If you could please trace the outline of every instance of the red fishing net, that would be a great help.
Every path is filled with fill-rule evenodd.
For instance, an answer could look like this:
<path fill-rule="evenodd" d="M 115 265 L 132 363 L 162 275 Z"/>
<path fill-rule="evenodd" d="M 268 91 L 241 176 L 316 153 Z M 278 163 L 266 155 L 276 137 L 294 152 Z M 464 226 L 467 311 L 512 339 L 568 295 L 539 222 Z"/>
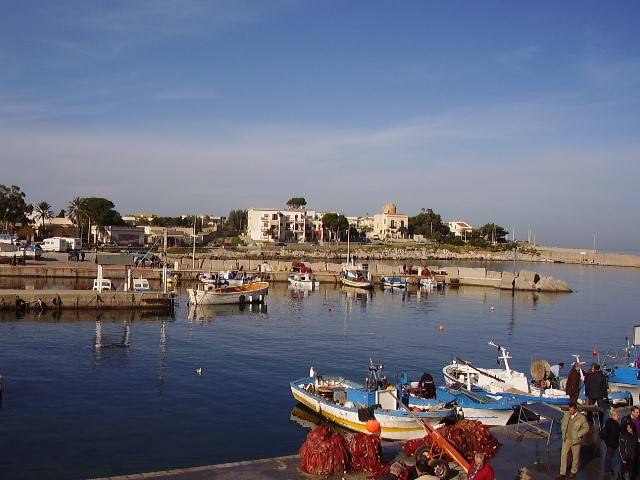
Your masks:
<path fill-rule="evenodd" d="M 349 468 L 349 455 L 343 437 L 325 425 L 320 425 L 307 434 L 307 439 L 300 449 L 300 469 L 304 472 L 317 475 L 345 474 Z"/>
<path fill-rule="evenodd" d="M 380 470 L 383 464 L 382 455 L 382 451 L 380 439 L 377 435 L 370 435 L 363 433 L 350 433 L 345 435 L 344 439 L 350 456 L 350 471 L 357 471 L 376 472 Z"/>
<path fill-rule="evenodd" d="M 488 460 L 493 457 L 499 452 L 500 444 L 490 432 L 488 428 L 479 421 L 471 420 L 462 420 L 451 426 L 447 425 L 438 428 L 438 432 L 452 444 L 469 463 L 473 462 L 473 455 L 477 452 L 483 452 Z M 428 435 L 420 439 L 407 441 L 403 447 L 404 453 L 410 456 L 414 455 L 417 449 L 425 445 L 430 446 L 432 441 Z"/>

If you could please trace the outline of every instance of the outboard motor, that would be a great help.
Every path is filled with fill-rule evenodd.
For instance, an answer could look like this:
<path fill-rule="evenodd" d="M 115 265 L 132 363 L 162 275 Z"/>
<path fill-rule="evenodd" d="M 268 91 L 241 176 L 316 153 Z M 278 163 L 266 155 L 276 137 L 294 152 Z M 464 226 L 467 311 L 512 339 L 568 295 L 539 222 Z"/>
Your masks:
<path fill-rule="evenodd" d="M 431 374 L 425 372 L 422 375 L 418 383 L 418 389 L 420 390 L 422 397 L 430 399 L 436 397 L 436 389 L 433 378 Z"/>

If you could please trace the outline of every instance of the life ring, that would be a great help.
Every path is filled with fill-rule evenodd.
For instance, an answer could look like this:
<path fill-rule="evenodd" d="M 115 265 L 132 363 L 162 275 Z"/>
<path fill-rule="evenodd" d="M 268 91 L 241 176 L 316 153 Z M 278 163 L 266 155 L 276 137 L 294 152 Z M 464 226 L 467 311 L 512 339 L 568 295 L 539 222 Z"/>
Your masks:
<path fill-rule="evenodd" d="M 240 295 L 239 298 L 239 303 L 242 304 L 246 303 L 246 299 L 245 295 Z"/>

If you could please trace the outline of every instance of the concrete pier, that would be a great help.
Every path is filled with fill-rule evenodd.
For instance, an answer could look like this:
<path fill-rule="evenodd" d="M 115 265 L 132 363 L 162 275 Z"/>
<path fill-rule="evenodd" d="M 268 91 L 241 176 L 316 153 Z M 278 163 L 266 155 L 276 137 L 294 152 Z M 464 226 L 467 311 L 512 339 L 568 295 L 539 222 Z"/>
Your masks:
<path fill-rule="evenodd" d="M 151 472 L 131 475 L 107 477 L 111 480 L 140 479 L 158 478 L 177 480 L 223 480 L 241 478 L 250 478 L 256 480 L 279 480 L 325 478 L 340 480 L 363 480 L 371 477 L 370 473 L 352 473 L 330 477 L 319 477 L 303 473 L 298 469 L 299 455 L 289 456 L 180 469 Z M 536 480 L 553 480 L 559 472 L 559 465 L 561 445 L 560 437 L 555 432 L 548 447 L 546 439 L 531 433 L 518 432 L 517 425 L 492 428 L 492 434 L 503 444 L 497 456 L 489 461 L 494 469 L 496 478 L 509 480 L 516 477 L 519 467 L 526 467 L 531 470 Z M 596 435 L 592 431 L 582 448 L 580 465 L 577 480 L 602 479 L 604 449 Z M 394 442 L 395 448 L 383 448 L 385 461 L 389 462 L 395 459 L 408 464 L 414 461 L 398 452 L 401 444 Z M 463 472 L 449 479 L 462 480 L 467 477 Z"/>
<path fill-rule="evenodd" d="M 47 310 L 63 310 L 70 309 L 85 310 L 89 309 L 94 310 L 168 310 L 172 308 L 174 301 L 173 294 L 166 294 L 159 292 L 129 292 L 107 291 L 100 293 L 89 290 L 0 290 L 0 310 L 16 310 L 16 302 L 20 300 L 28 304 L 30 308 L 40 308 L 37 303 L 43 303 Z"/>

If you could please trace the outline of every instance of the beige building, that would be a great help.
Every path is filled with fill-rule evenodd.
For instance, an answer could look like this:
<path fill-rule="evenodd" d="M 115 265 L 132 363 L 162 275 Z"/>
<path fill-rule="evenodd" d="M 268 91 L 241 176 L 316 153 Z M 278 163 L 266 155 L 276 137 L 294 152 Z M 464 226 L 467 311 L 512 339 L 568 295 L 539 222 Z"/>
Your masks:
<path fill-rule="evenodd" d="M 408 231 L 408 215 L 400 213 L 398 213 L 396 204 L 388 203 L 383 208 L 382 213 L 373 216 L 373 229 L 371 233 L 371 238 L 383 240 L 388 239 L 393 239 L 406 238 Z"/>

